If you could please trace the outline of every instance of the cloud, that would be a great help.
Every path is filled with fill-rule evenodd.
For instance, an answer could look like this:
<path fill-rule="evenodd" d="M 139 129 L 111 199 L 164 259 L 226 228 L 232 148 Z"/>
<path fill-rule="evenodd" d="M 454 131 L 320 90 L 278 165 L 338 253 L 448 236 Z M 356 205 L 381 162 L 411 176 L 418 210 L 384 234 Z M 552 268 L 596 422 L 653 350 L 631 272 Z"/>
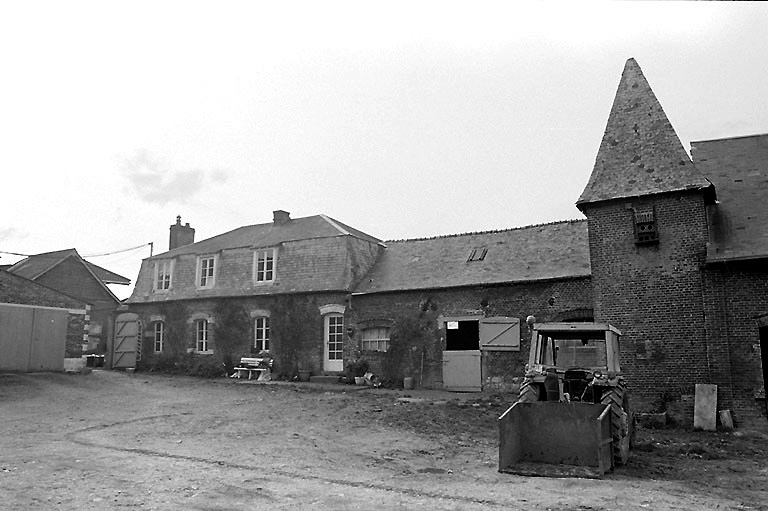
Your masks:
<path fill-rule="evenodd" d="M 228 178 L 227 173 L 220 169 L 212 169 L 207 171 L 202 169 L 172 170 L 156 156 L 142 148 L 133 157 L 124 159 L 120 170 L 132 190 L 136 192 L 144 202 L 161 205 L 165 205 L 170 202 L 185 203 L 197 195 L 204 186 L 207 180 L 217 183 L 225 182 Z"/>
<path fill-rule="evenodd" d="M 0 240 L 6 241 L 9 240 L 20 240 L 28 237 L 29 233 L 25 231 L 22 231 L 14 227 L 6 227 L 4 228 L 0 227 Z"/>

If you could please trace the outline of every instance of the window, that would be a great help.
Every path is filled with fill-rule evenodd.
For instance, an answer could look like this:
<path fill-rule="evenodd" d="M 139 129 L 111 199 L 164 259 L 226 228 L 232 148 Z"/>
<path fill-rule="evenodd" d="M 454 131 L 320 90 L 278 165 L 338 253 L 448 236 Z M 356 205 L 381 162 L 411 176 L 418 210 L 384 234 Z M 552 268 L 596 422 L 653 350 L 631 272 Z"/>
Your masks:
<path fill-rule="evenodd" d="M 269 351 L 270 347 L 270 334 L 269 317 L 258 317 L 255 319 L 254 330 L 254 346 L 256 350 L 263 351 Z"/>
<path fill-rule="evenodd" d="M 362 349 L 365 351 L 375 351 L 384 352 L 388 351 L 389 343 L 389 333 L 390 329 L 385 327 L 377 327 L 373 328 L 368 328 L 362 331 Z"/>
<path fill-rule="evenodd" d="M 212 353 L 212 350 L 209 349 L 209 324 L 208 320 L 204 319 L 196 320 L 196 351 L 200 353 Z"/>
<path fill-rule="evenodd" d="M 657 227 L 655 217 L 655 210 L 645 212 L 635 212 L 634 216 L 635 224 L 635 236 L 637 244 L 646 244 L 655 243 L 659 240 Z"/>
<path fill-rule="evenodd" d="M 214 286 L 215 280 L 215 266 L 216 258 L 213 256 L 207 256 L 198 258 L 198 279 L 197 283 L 199 288 L 210 288 Z"/>
<path fill-rule="evenodd" d="M 257 250 L 254 255 L 255 261 L 255 279 L 257 283 L 273 282 L 275 274 L 275 249 L 267 249 L 265 250 Z"/>
<path fill-rule="evenodd" d="M 173 260 L 164 260 L 155 262 L 155 268 L 154 291 L 165 291 L 170 289 L 172 276 L 173 264 Z"/>
<path fill-rule="evenodd" d="M 477 247 L 473 248 L 466 262 L 479 261 L 483 261 L 488 251 L 487 247 Z"/>
<path fill-rule="evenodd" d="M 159 353 L 163 351 L 165 334 L 165 326 L 163 321 L 158 321 L 154 323 L 154 352 Z"/>

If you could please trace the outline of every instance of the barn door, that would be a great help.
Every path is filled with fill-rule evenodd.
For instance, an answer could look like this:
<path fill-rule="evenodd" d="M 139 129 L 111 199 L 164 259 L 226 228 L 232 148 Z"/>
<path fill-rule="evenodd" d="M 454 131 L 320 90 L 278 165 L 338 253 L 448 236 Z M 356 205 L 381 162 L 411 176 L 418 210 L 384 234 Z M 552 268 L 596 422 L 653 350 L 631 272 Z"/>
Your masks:
<path fill-rule="evenodd" d="M 481 362 L 481 356 L 479 340 L 479 318 L 445 318 L 442 322 L 445 334 L 445 349 L 443 353 L 443 386 L 447 391 L 478 392 L 482 390 Z"/>
<path fill-rule="evenodd" d="M 123 313 L 118 315 L 115 321 L 115 330 L 113 348 L 112 369 L 135 367 L 137 356 L 137 352 L 140 330 L 140 323 L 138 319 L 138 315 L 133 313 Z"/>

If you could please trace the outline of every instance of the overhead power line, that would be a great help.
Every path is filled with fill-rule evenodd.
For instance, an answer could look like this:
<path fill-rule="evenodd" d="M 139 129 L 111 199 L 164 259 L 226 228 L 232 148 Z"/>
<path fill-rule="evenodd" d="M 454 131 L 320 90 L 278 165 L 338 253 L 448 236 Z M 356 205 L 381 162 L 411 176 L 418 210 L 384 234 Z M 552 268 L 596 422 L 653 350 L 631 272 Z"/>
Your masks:
<path fill-rule="evenodd" d="M 118 254 L 135 250 L 148 246 L 153 248 L 153 242 L 149 242 L 136 246 L 128 248 L 105 253 L 96 254 L 82 255 L 83 258 L 89 258 L 107 256 Z M 0 253 L 18 256 L 27 257 L 31 257 L 35 254 L 26 254 L 8 251 L 0 250 Z"/>
<path fill-rule="evenodd" d="M 148 246 L 153 247 L 153 242 L 145 243 L 137 246 L 111 252 L 98 254 L 83 255 L 82 257 L 87 258 L 100 257 L 104 256 L 108 256 L 135 250 Z"/>

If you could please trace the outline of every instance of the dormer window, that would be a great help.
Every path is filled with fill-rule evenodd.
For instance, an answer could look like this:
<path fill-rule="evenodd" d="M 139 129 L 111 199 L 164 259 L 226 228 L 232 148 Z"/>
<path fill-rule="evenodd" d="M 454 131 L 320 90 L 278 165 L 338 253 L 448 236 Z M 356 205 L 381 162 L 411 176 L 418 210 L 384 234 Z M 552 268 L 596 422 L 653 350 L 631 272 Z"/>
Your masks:
<path fill-rule="evenodd" d="M 488 251 L 487 247 L 477 247 L 472 249 L 466 262 L 479 261 L 483 261 Z"/>
<path fill-rule="evenodd" d="M 171 287 L 173 268 L 173 259 L 169 260 L 161 260 L 155 262 L 154 275 L 154 284 L 153 288 L 155 292 L 159 292 L 168 291 Z"/>
<path fill-rule="evenodd" d="M 650 244 L 659 242 L 658 231 L 655 216 L 655 210 L 644 212 L 634 212 L 635 234 L 635 239 L 637 244 Z"/>
<path fill-rule="evenodd" d="M 254 252 L 254 279 L 256 283 L 270 283 L 274 281 L 276 268 L 276 251 L 273 247 L 268 249 L 259 249 Z"/>
<path fill-rule="evenodd" d="M 215 283 L 215 274 L 216 256 L 202 256 L 198 258 L 197 271 L 197 279 L 196 283 L 198 288 L 212 288 Z"/>

